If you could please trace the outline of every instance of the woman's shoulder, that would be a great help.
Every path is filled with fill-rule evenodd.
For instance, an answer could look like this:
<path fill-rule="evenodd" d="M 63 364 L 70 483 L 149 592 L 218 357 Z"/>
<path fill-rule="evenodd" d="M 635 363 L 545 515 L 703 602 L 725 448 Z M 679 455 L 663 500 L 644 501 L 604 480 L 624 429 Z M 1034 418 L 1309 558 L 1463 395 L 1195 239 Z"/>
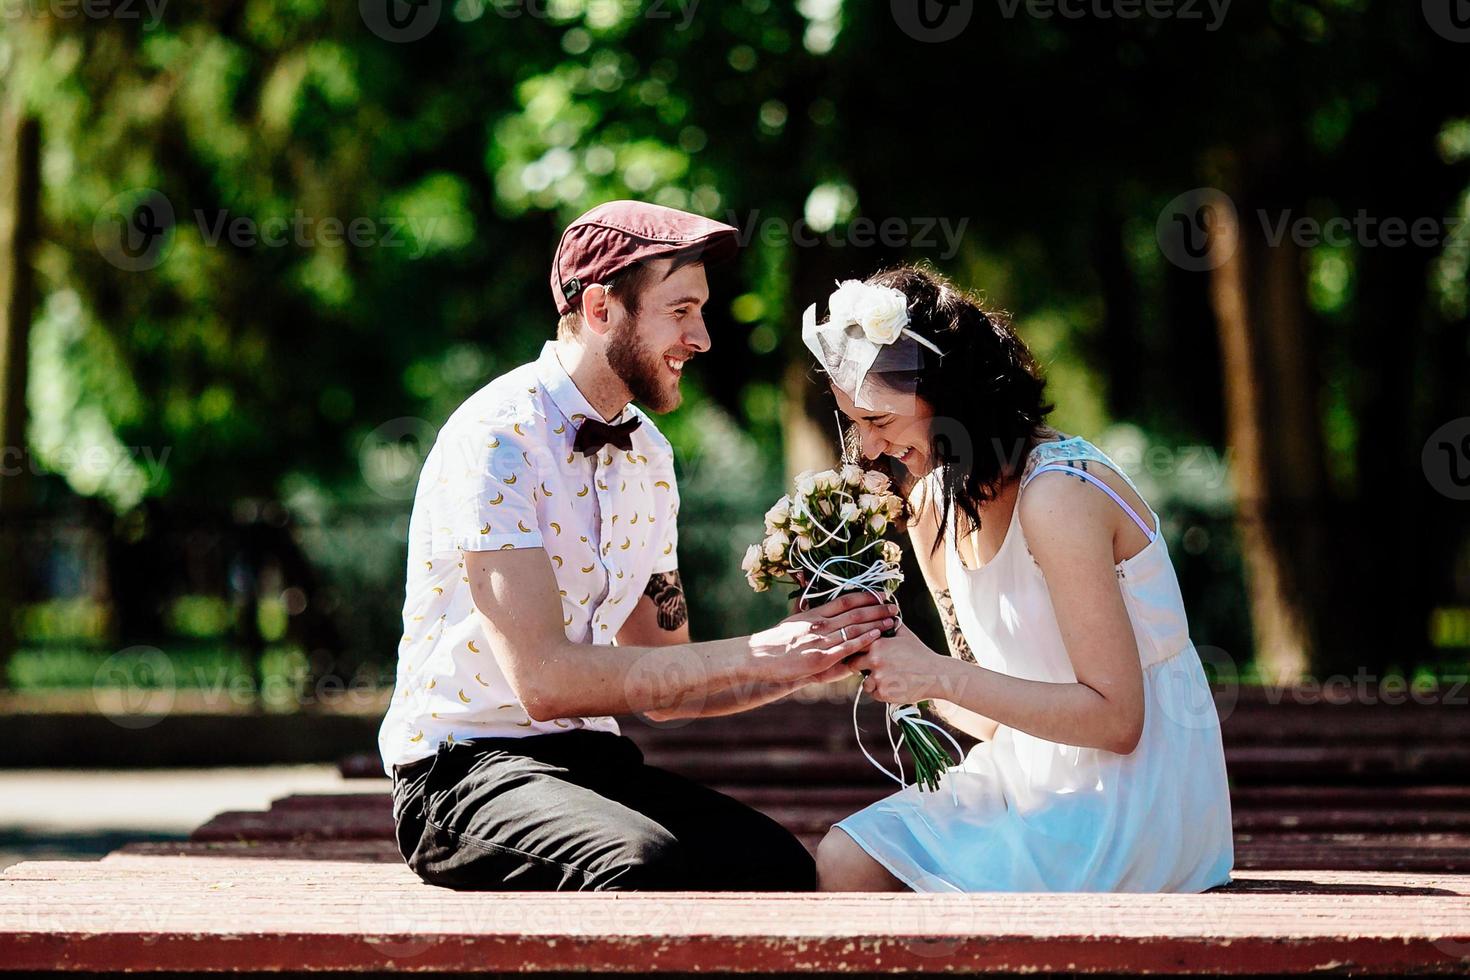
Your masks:
<path fill-rule="evenodd" d="M 1074 436 L 1039 445 L 1028 461 L 1017 505 L 1017 516 L 1029 544 L 1039 544 L 1043 550 L 1053 541 L 1062 546 L 1081 546 L 1094 539 L 1111 541 L 1114 533 L 1133 522 L 1117 504 L 1124 501 L 1135 513 L 1149 515 L 1152 511 L 1126 475 L 1101 450 L 1083 438 Z M 1098 484 L 1110 491 L 1101 493 Z"/>

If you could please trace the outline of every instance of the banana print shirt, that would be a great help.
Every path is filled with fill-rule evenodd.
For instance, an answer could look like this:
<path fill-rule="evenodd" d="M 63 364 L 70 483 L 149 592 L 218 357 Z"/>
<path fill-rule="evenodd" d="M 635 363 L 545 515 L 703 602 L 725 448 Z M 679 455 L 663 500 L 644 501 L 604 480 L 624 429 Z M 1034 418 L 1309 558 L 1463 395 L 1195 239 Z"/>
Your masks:
<path fill-rule="evenodd" d="M 539 358 L 492 381 L 461 405 L 442 428 L 420 474 L 409 529 L 408 573 L 395 690 L 378 738 L 384 769 L 432 755 L 440 744 L 482 737 L 515 737 L 585 728 L 618 732 L 612 717 L 572 718 L 537 723 L 528 716 L 501 672 L 471 600 L 463 552 L 541 547 L 548 554 L 558 583 L 566 637 L 577 643 L 610 644 L 644 591 L 651 574 L 676 570 L 678 499 L 670 444 L 641 411 L 631 404 L 611 423 L 641 417 L 629 453 L 608 446 L 591 458 L 572 451 L 576 428 L 586 417 L 600 418 L 562 368 L 552 343 L 546 344 Z"/>

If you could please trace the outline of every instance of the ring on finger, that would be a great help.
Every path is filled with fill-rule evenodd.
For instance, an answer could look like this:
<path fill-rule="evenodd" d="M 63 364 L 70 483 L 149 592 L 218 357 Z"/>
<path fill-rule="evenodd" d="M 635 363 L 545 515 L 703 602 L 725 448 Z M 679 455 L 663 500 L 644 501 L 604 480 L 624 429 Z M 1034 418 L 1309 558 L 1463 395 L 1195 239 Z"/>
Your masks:
<path fill-rule="evenodd" d="M 844 626 L 839 629 L 844 643 L 848 640 L 847 627 Z"/>

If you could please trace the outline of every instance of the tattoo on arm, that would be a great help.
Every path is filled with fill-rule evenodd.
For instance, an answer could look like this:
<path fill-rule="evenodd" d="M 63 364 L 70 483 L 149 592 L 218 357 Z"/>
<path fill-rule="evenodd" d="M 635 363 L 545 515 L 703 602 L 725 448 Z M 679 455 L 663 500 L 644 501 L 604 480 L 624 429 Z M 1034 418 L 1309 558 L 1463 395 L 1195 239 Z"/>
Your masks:
<path fill-rule="evenodd" d="M 959 659 L 973 664 L 977 662 L 975 657 L 965 638 L 958 622 L 950 590 L 945 589 L 935 593 L 934 597 L 939 614 L 952 655 Z"/>
<path fill-rule="evenodd" d="M 666 631 L 674 631 L 685 625 L 688 619 L 687 605 L 679 571 L 652 574 L 643 593 L 652 600 L 655 607 L 660 628 Z"/>

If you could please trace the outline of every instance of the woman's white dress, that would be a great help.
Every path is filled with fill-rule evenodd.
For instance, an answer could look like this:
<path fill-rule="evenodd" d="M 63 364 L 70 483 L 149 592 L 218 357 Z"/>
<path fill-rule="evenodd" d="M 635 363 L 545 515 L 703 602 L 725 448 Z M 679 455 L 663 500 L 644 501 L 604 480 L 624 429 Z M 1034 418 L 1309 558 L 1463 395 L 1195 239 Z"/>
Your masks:
<path fill-rule="evenodd" d="M 1128 755 L 1048 741 L 1002 725 L 946 774 L 941 792 L 921 792 L 912 785 L 840 822 L 838 826 L 898 879 L 920 892 L 1037 891 L 1197 892 L 1228 883 L 1233 862 L 1231 812 L 1219 721 L 1202 666 L 1189 634 L 1181 594 L 1162 534 L 1155 533 L 1146 548 L 1115 567 L 1145 672 L 1145 727 L 1136 749 Z M 999 552 L 978 570 L 964 567 L 949 534 L 944 545 L 947 578 L 960 627 L 980 666 L 1022 678 L 1052 682 L 1074 682 L 1076 678 L 1057 624 L 1046 583 L 1026 544 L 1016 507 Z M 1123 472 L 1090 442 L 1075 437 L 1036 445 L 1023 468 L 1021 491 L 1044 465 L 1083 459 Z M 1158 516 L 1150 509 L 1151 528 L 1159 529 Z"/>

